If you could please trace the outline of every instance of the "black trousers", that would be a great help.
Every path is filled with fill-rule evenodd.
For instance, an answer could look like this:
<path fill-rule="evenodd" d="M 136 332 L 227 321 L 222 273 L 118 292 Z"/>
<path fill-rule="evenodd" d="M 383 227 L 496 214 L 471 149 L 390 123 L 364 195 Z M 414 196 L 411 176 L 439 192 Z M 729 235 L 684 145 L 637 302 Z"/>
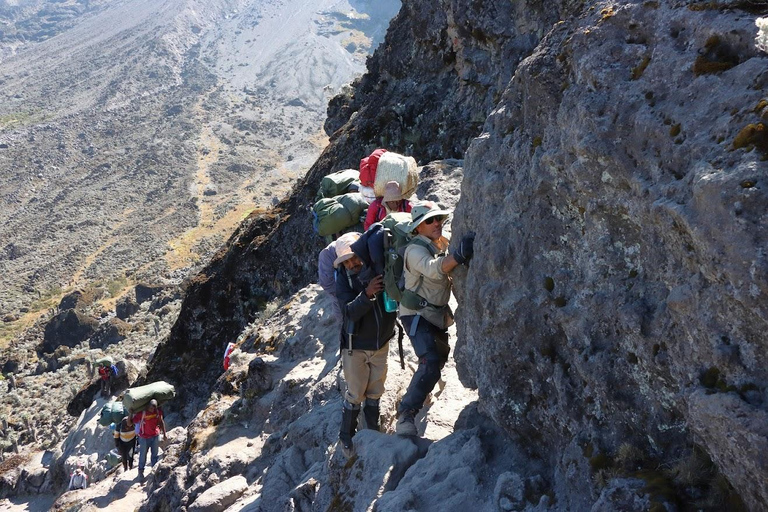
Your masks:
<path fill-rule="evenodd" d="M 126 471 L 133 468 L 133 461 L 135 453 L 136 439 L 135 437 L 134 439 L 128 442 L 125 442 L 121 440 L 119 442 L 119 452 L 122 458 L 123 467 Z"/>

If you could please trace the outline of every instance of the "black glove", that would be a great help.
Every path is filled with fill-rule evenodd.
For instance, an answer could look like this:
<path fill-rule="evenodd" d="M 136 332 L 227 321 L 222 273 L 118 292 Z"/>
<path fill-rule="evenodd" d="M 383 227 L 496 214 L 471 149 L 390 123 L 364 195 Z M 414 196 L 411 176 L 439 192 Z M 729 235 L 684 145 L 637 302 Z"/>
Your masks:
<path fill-rule="evenodd" d="M 454 259 L 460 264 L 464 264 L 469 262 L 472 258 L 474 253 L 473 246 L 475 237 L 475 233 L 472 232 L 463 236 L 460 243 L 458 248 L 453 254 Z"/>

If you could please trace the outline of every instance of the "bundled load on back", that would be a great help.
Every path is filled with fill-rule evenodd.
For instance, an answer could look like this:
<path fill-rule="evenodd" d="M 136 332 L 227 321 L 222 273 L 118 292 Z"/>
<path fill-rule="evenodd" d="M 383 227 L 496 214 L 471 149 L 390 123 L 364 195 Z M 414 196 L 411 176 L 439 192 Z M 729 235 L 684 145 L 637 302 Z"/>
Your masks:
<path fill-rule="evenodd" d="M 98 367 L 110 367 L 114 365 L 114 361 L 112 357 L 106 356 L 96 360 L 95 365 Z"/>
<path fill-rule="evenodd" d="M 348 169 L 329 174 L 322 178 L 319 190 L 317 191 L 316 201 L 326 198 L 331 198 L 351 192 L 355 192 L 359 191 L 360 185 L 360 172 L 354 169 Z"/>
<path fill-rule="evenodd" d="M 387 183 L 393 181 L 399 183 L 402 198 L 407 199 L 413 195 L 418 185 L 418 167 L 414 158 L 409 156 L 405 156 L 392 152 L 386 152 L 379 158 L 373 186 L 376 197 L 384 197 Z"/>
<path fill-rule="evenodd" d="M 360 163 L 360 177 L 361 187 L 360 191 L 369 203 L 376 199 L 376 195 L 373 189 L 379 161 L 382 155 L 388 151 L 380 148 L 375 150 L 368 156 L 362 159 Z"/>
<path fill-rule="evenodd" d="M 105 455 L 105 458 L 110 467 L 114 467 L 122 462 L 122 456 L 118 453 L 116 449 L 113 449 Z"/>
<path fill-rule="evenodd" d="M 325 236 L 337 234 L 360 223 L 368 205 L 360 193 L 349 193 L 334 197 L 321 199 L 314 204 L 313 211 L 314 219 L 313 223 L 316 231 L 320 236 Z"/>
<path fill-rule="evenodd" d="M 159 405 L 170 400 L 175 397 L 176 392 L 174 386 L 164 381 L 158 381 L 147 385 L 128 389 L 123 396 L 123 404 L 127 412 L 134 414 L 144 409 L 149 404 L 150 400 L 155 399 Z"/>
<path fill-rule="evenodd" d="M 100 413 L 99 424 L 102 426 L 108 426 L 113 423 L 118 424 L 128 413 L 124 408 L 123 402 L 113 401 L 105 404 L 102 408 Z"/>

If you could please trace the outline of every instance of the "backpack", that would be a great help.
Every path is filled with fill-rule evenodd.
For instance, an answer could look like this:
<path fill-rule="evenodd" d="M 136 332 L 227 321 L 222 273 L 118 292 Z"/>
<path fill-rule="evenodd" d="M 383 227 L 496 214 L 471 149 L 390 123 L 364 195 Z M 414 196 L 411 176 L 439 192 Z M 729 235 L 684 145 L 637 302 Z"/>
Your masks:
<path fill-rule="evenodd" d="M 360 160 L 360 174 L 359 178 L 363 187 L 373 187 L 375 180 L 379 160 L 383 154 L 388 151 L 385 149 L 376 149 L 367 157 Z"/>
<path fill-rule="evenodd" d="M 348 169 L 329 174 L 322 178 L 318 192 L 317 191 L 316 201 L 325 198 L 329 198 L 341 195 L 347 193 L 352 185 L 359 184 L 359 180 L 360 172 L 354 169 Z"/>
<path fill-rule="evenodd" d="M 350 193 L 339 196 L 330 198 L 323 198 L 317 201 L 313 208 L 313 226 L 316 232 L 321 236 L 333 235 L 353 226 L 361 222 L 360 218 L 366 210 L 368 205 L 359 193 Z"/>
<path fill-rule="evenodd" d="M 111 368 L 111 370 L 114 376 L 118 376 L 118 369 L 116 365 L 112 365 Z"/>
<path fill-rule="evenodd" d="M 383 277 L 385 291 L 389 298 L 403 304 L 408 308 L 416 310 L 421 309 L 426 305 L 424 300 L 414 292 L 404 289 L 404 254 L 408 245 L 417 244 L 427 248 L 434 257 L 434 248 L 428 243 L 414 237 L 406 230 L 412 219 L 411 214 L 403 212 L 393 212 L 386 216 L 381 222 L 383 229 L 384 267 Z"/>

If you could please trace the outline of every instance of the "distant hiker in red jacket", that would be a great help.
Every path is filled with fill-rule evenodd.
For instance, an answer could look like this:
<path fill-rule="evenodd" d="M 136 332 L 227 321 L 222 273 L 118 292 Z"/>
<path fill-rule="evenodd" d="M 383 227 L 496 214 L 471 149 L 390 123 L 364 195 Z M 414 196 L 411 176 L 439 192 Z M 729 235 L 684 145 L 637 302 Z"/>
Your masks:
<path fill-rule="evenodd" d="M 152 398 L 146 410 L 135 414 L 132 419 L 134 424 L 139 424 L 139 445 L 140 449 L 138 475 L 140 480 L 143 480 L 147 454 L 147 450 L 151 450 L 151 466 L 154 466 L 158 461 L 158 438 L 161 431 L 165 440 L 167 439 L 162 410 L 158 408 L 158 401 Z"/>
<path fill-rule="evenodd" d="M 110 366 L 100 366 L 98 370 L 100 376 L 101 384 L 101 396 L 105 397 L 109 397 L 111 393 L 112 370 Z"/>
<path fill-rule="evenodd" d="M 366 218 L 364 224 L 365 231 L 373 224 L 380 221 L 390 213 L 395 212 L 411 212 L 411 205 L 409 201 L 402 198 L 402 194 L 400 186 L 396 181 L 391 181 L 386 184 L 384 196 L 376 199 L 368 208 Z"/>

